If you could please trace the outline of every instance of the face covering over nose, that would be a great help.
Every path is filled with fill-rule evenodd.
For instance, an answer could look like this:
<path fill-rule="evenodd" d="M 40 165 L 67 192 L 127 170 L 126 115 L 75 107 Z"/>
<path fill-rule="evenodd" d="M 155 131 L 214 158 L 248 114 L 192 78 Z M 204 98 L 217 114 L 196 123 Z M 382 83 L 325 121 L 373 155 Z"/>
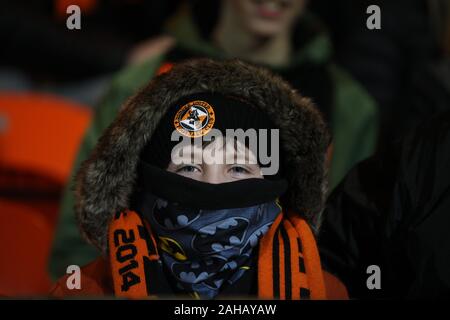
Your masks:
<path fill-rule="evenodd" d="M 145 181 L 154 181 L 156 175 L 163 174 L 171 186 L 181 185 L 185 187 L 182 198 L 165 191 L 166 186 L 159 184 L 159 194 L 155 195 L 148 184 L 145 188 L 146 192 L 142 193 L 139 210 L 144 219 L 148 221 L 152 232 L 157 238 L 161 260 L 173 278 L 179 290 L 196 295 L 203 299 L 214 299 L 225 286 L 231 285 L 240 279 L 249 267 L 253 253 L 260 240 L 266 233 L 281 210 L 281 208 L 276 200 L 285 187 L 284 182 L 275 182 L 262 179 L 252 179 L 216 185 L 200 182 L 171 173 L 158 170 L 152 172 L 151 180 Z M 265 197 L 252 197 L 246 192 L 249 188 Z M 245 200 L 240 207 L 238 199 L 245 195 Z M 172 199 L 167 201 L 161 197 L 161 192 Z M 174 187 L 166 190 L 173 191 Z M 214 195 L 221 194 L 220 198 Z M 231 198 L 235 201 L 230 204 Z M 260 200 L 266 197 L 266 201 Z M 215 199 L 214 203 L 209 199 Z"/>
<path fill-rule="evenodd" d="M 157 198 L 152 209 L 148 211 L 144 216 L 149 222 L 152 229 L 159 241 L 160 253 L 162 261 L 176 280 L 178 288 L 183 291 L 197 293 L 202 299 L 212 299 L 218 294 L 223 286 L 233 285 L 248 269 L 253 250 L 258 244 L 260 238 L 266 233 L 281 210 L 280 206 L 274 201 L 249 207 L 217 210 L 200 210 L 184 208 L 176 204 Z"/>

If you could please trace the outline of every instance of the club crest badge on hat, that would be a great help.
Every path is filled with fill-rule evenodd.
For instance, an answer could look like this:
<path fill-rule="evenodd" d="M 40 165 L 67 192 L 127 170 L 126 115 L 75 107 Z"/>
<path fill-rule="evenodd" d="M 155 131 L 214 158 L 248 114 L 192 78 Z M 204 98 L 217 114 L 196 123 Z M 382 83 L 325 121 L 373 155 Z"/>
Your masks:
<path fill-rule="evenodd" d="M 188 103 L 182 106 L 175 116 L 174 121 L 174 125 L 177 131 L 186 136 L 194 138 L 203 136 L 207 134 L 212 128 L 214 124 L 215 120 L 215 114 L 213 109 L 211 105 L 204 101 L 200 100 L 196 100 Z"/>

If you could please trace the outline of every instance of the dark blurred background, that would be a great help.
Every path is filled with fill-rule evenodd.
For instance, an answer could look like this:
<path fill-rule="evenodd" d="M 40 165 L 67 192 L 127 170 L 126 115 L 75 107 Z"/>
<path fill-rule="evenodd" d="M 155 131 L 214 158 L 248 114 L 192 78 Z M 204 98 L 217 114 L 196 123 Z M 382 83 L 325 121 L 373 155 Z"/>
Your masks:
<path fill-rule="evenodd" d="M 53 280 L 48 271 L 49 258 L 59 219 L 61 197 L 72 175 L 72 168 L 80 144 L 102 98 L 109 89 L 116 73 L 169 50 L 177 41 L 169 31 L 180 15 L 189 10 L 201 38 L 208 42 L 221 14 L 221 1 L 201 0 L 75 0 L 7 1 L 1 0 L 0 5 L 0 251 L 0 296 L 31 295 L 44 295 L 50 288 Z M 393 0 L 377 1 L 355 0 L 309 0 L 307 8 L 321 23 L 332 42 L 332 61 L 348 72 L 368 93 L 376 103 L 379 116 L 377 143 L 378 148 L 398 138 L 424 120 L 450 107 L 450 3 L 446 0 Z M 81 30 L 68 30 L 66 26 L 66 8 L 74 3 L 81 8 Z M 374 3 L 381 8 L 381 30 L 368 30 L 366 8 Z M 301 47 L 304 36 L 293 36 L 294 46 Z M 62 244 L 70 251 L 70 241 Z M 253 0 L 260 4 L 266 0 Z"/>

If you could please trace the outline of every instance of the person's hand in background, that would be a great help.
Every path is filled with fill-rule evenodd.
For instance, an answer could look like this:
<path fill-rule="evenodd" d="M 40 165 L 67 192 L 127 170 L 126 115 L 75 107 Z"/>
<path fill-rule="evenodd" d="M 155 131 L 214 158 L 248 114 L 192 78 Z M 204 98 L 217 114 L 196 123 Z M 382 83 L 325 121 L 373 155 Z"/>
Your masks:
<path fill-rule="evenodd" d="M 139 64 L 145 61 L 150 58 L 158 55 L 168 51 L 175 43 L 174 38 L 169 36 L 164 35 L 156 38 L 152 38 L 144 41 L 135 46 L 133 49 L 131 49 L 128 57 L 127 64 L 132 65 Z"/>

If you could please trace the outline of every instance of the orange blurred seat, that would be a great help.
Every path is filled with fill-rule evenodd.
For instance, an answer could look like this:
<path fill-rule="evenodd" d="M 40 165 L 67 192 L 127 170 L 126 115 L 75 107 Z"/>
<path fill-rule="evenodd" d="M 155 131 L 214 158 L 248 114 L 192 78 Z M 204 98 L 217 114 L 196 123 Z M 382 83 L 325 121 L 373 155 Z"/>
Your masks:
<path fill-rule="evenodd" d="M 50 282 L 47 271 L 47 263 L 57 217 L 60 196 L 69 178 L 78 147 L 91 119 L 91 112 L 88 108 L 55 96 L 31 93 L 0 93 L 0 269 L 0 295 L 8 296 L 46 294 Z"/>
<path fill-rule="evenodd" d="M 91 113 L 89 109 L 78 104 L 49 95 L 35 94 L 16 94 L 0 93 L 0 168 L 9 168 L 15 171 L 23 171 L 43 175 L 59 183 L 65 183 L 69 175 L 80 141 L 86 130 L 91 118 Z"/>
<path fill-rule="evenodd" d="M 0 206 L 2 211 L 0 215 L 0 251 L 2 258 L 0 265 L 0 296 L 25 296 L 44 295 L 50 288 L 51 283 L 47 271 L 47 263 L 52 235 L 50 225 L 40 212 L 31 206 L 21 204 L 16 202 L 0 199 Z"/>

